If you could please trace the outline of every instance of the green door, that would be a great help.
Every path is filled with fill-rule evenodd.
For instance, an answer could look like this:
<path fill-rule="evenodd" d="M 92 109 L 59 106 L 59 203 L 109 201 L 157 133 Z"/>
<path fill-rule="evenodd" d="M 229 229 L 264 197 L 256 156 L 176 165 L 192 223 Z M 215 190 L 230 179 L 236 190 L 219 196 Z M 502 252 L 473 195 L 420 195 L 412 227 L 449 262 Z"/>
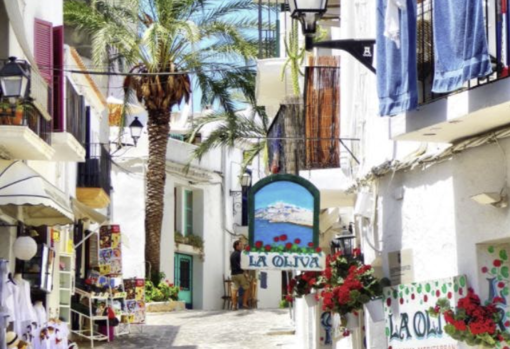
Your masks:
<path fill-rule="evenodd" d="M 192 309 L 192 269 L 193 265 L 192 260 L 192 256 L 176 253 L 175 256 L 175 280 L 174 282 L 176 286 L 180 286 L 179 296 L 178 297 L 180 301 L 185 301 L 187 309 Z"/>

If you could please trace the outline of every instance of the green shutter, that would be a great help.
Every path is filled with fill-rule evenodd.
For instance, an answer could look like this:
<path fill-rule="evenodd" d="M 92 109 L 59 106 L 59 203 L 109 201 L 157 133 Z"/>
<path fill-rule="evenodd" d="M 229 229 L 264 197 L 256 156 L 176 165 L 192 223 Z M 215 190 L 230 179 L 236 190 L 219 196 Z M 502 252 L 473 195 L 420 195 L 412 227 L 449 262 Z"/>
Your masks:
<path fill-rule="evenodd" d="M 184 203 L 184 211 L 185 217 L 184 224 L 185 222 L 184 229 L 184 234 L 182 235 L 187 236 L 193 234 L 193 192 L 191 191 L 185 190 L 184 193 L 185 198 Z"/>

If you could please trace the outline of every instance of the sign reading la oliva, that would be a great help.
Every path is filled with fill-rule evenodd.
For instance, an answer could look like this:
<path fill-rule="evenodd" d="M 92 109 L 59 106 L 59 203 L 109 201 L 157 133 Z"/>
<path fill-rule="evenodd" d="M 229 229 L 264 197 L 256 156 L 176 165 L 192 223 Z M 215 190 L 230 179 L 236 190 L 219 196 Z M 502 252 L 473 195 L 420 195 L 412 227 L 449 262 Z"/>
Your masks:
<path fill-rule="evenodd" d="M 319 228 L 320 194 L 317 188 L 304 178 L 288 174 L 283 175 L 272 175 L 258 182 L 250 191 L 248 200 L 249 216 L 249 244 L 241 256 L 241 265 L 243 269 L 270 270 L 285 270 L 320 271 L 325 269 L 325 254 L 319 249 Z"/>
<path fill-rule="evenodd" d="M 434 306 L 439 298 L 448 298 L 452 304 L 456 304 L 458 300 L 467 294 L 467 280 L 465 275 L 444 279 L 386 287 L 384 291 L 385 331 L 389 347 L 396 349 L 418 348 L 437 349 L 443 349 L 458 348 L 458 342 L 445 333 L 443 329 L 445 323 L 443 317 L 431 318 L 426 310 Z"/>

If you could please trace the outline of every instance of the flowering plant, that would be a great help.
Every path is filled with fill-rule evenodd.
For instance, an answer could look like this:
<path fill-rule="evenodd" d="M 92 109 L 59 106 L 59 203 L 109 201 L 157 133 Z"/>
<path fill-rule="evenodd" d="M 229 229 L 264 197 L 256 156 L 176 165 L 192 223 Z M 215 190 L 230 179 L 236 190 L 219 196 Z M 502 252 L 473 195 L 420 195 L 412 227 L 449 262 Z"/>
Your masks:
<path fill-rule="evenodd" d="M 373 275 L 374 271 L 371 265 L 365 265 L 358 257 L 360 253 L 359 249 L 354 249 L 354 258 L 343 256 L 339 252 L 331 256 L 327 256 L 326 263 L 326 267 L 318 281 L 324 288 L 320 295 L 323 301 L 323 310 L 328 311 L 336 312 L 342 315 L 360 310 L 364 304 L 375 298 L 382 297 L 383 284 Z"/>
<path fill-rule="evenodd" d="M 301 239 L 297 238 L 291 241 L 286 234 L 281 234 L 283 235 L 273 237 L 273 244 L 268 244 L 264 245 L 263 241 L 256 241 L 253 246 L 249 245 L 245 246 L 245 252 L 276 252 L 281 253 L 285 252 L 296 253 L 305 253 L 309 254 L 314 253 L 321 253 L 322 251 L 320 247 L 315 247 L 313 242 L 308 243 L 307 246 L 300 246 L 301 242 Z"/>
<path fill-rule="evenodd" d="M 292 302 L 295 297 L 301 297 L 307 295 L 311 293 L 312 289 L 317 289 L 322 287 L 322 285 L 318 283 L 318 279 L 322 272 L 312 271 L 308 271 L 298 275 L 291 279 L 287 288 L 288 293 L 286 297 L 286 301 Z"/>
<path fill-rule="evenodd" d="M 502 319 L 502 314 L 496 304 L 503 302 L 502 297 L 496 297 L 488 304 L 482 306 L 479 296 L 470 288 L 466 297 L 459 299 L 456 309 L 451 309 L 448 299 L 439 299 L 434 307 L 429 309 L 429 314 L 436 317 L 443 313 L 446 324 L 444 327 L 445 332 L 455 339 L 464 342 L 469 345 L 480 345 L 490 348 L 500 348 L 503 342 L 510 342 L 510 334 L 500 329 L 498 324 Z"/>

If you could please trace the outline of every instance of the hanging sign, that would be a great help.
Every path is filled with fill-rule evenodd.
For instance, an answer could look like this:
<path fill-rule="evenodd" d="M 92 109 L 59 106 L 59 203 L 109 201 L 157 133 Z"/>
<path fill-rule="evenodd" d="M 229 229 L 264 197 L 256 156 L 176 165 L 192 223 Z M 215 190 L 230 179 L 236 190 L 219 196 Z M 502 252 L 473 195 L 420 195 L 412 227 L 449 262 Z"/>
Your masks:
<path fill-rule="evenodd" d="M 295 269 L 308 271 L 325 269 L 325 255 L 318 246 L 319 238 L 319 225 L 320 195 L 318 189 L 308 181 L 301 177 L 286 174 L 284 175 L 272 175 L 258 182 L 250 191 L 248 204 L 249 214 L 249 243 L 241 255 L 241 265 L 242 269 L 275 270 L 290 270 Z"/>
<path fill-rule="evenodd" d="M 426 348 L 435 349 L 453 349 L 458 347 L 457 341 L 444 332 L 445 319 L 442 315 L 437 318 L 431 317 L 426 310 L 435 306 L 438 299 L 443 298 L 449 299 L 452 305 L 457 304 L 458 300 L 467 294 L 467 277 L 463 275 L 445 279 L 398 285 L 384 288 L 385 331 L 389 347 L 396 349 Z"/>

